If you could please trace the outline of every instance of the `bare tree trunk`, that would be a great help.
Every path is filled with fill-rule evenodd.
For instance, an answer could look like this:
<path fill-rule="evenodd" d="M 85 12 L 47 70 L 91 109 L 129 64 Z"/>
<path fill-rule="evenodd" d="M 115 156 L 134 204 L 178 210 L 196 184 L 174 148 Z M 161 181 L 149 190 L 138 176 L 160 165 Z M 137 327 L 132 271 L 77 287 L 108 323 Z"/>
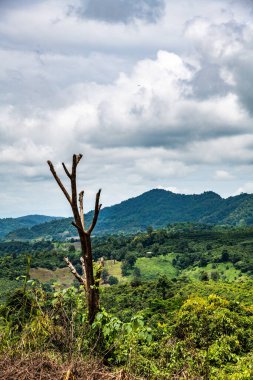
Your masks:
<path fill-rule="evenodd" d="M 91 234 L 97 222 L 98 216 L 102 205 L 99 203 L 101 190 L 100 189 L 96 195 L 94 214 L 91 224 L 88 229 L 85 229 L 85 225 L 83 207 L 83 199 L 84 193 L 82 190 L 79 194 L 79 198 L 77 200 L 76 170 L 78 164 L 83 156 L 80 154 L 78 155 L 73 155 L 72 168 L 71 174 L 63 162 L 62 165 L 66 174 L 70 180 L 71 186 L 71 197 L 69 194 L 57 174 L 51 161 L 47 161 L 53 176 L 70 204 L 74 218 L 74 222 L 71 223 L 76 227 L 80 238 L 81 248 L 82 255 L 80 259 L 82 264 L 83 272 L 82 276 L 78 274 L 74 266 L 66 256 L 64 259 L 70 270 L 82 286 L 83 286 L 87 296 L 88 318 L 89 323 L 92 324 L 96 315 L 99 310 L 99 285 L 102 268 L 101 264 L 95 272 L 93 261 L 91 239 Z M 79 207 L 77 206 L 79 201 Z"/>

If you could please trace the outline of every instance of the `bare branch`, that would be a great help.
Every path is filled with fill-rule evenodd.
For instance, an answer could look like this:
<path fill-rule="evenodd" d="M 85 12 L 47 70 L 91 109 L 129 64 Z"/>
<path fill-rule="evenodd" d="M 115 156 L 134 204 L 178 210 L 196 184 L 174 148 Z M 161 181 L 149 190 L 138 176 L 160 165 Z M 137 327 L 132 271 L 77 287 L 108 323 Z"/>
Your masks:
<path fill-rule="evenodd" d="M 62 161 L 62 165 L 67 176 L 71 179 L 71 175 L 64 163 Z"/>
<path fill-rule="evenodd" d="M 73 221 L 70 223 L 80 231 L 83 232 L 83 229 L 74 222 Z"/>
<path fill-rule="evenodd" d="M 72 176 L 74 176 L 76 172 L 76 168 L 81 159 L 83 155 L 81 154 L 77 154 L 79 155 L 74 154 L 73 156 L 72 165 Z"/>
<path fill-rule="evenodd" d="M 72 209 L 76 223 L 81 226 L 81 222 L 79 213 L 78 209 L 77 198 L 77 191 L 76 176 L 76 172 L 77 164 L 80 160 L 78 161 L 78 157 L 75 153 L 73 156 L 72 166 L 71 181 L 72 200 Z M 80 224 L 79 222 L 80 220 Z"/>
<path fill-rule="evenodd" d="M 76 158 L 76 164 L 77 166 L 83 156 L 82 154 L 78 154 Z"/>
<path fill-rule="evenodd" d="M 51 161 L 48 160 L 47 162 L 50 168 L 50 170 L 52 174 L 62 191 L 70 204 L 71 205 L 72 205 L 72 201 L 71 198 L 66 189 L 62 183 L 55 170 L 53 165 Z"/>
<path fill-rule="evenodd" d="M 101 209 L 102 205 L 102 204 L 99 203 L 101 191 L 101 189 L 99 189 L 98 193 L 96 195 L 95 208 L 94 212 L 93 219 L 89 228 L 87 232 L 89 235 L 92 232 L 97 222 L 98 217 L 100 209 Z"/>
<path fill-rule="evenodd" d="M 83 229 L 85 228 L 84 219 L 83 201 L 84 191 L 81 191 L 79 194 L 79 198 L 80 212 L 80 216 Z"/>
<path fill-rule="evenodd" d="M 69 257 L 64 257 L 64 260 L 72 273 L 81 284 L 84 285 L 85 283 L 84 279 L 79 275 L 74 266 L 70 261 L 68 258 Z"/>

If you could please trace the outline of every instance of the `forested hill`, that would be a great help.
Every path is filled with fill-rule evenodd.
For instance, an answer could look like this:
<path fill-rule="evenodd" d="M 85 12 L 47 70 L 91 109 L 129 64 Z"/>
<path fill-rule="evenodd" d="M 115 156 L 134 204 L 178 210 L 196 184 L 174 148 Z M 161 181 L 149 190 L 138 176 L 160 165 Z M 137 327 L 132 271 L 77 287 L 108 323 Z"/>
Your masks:
<path fill-rule="evenodd" d="M 23 228 L 30 228 L 38 224 L 41 224 L 58 218 L 56 217 L 41 215 L 26 215 L 28 216 L 24 216 L 15 218 L 6 218 L 0 219 L 0 237 L 2 237 L 6 235 L 12 231 Z"/>
<path fill-rule="evenodd" d="M 96 229 L 96 234 L 131 233 L 145 229 L 148 225 L 157 228 L 162 227 L 171 223 L 182 222 L 194 222 L 208 224 L 223 224 L 234 225 L 253 224 L 253 194 L 244 194 L 224 199 L 217 194 L 210 191 L 197 195 L 190 195 L 178 194 L 160 189 L 154 189 L 134 198 L 129 199 L 113 206 L 102 209 Z M 10 239 L 29 239 L 52 236 L 56 238 L 63 238 L 76 235 L 76 231 L 71 225 L 72 218 L 67 218 L 36 225 L 30 228 L 23 228 L 11 233 L 7 237 Z M 89 212 L 86 216 L 87 224 L 91 220 L 92 212 Z"/>

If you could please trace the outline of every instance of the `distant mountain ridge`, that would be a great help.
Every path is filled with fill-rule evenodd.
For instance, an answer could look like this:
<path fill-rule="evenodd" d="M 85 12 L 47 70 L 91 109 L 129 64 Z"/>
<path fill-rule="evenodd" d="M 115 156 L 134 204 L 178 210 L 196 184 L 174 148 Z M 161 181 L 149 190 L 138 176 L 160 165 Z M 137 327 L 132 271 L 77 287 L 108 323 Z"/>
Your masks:
<path fill-rule="evenodd" d="M 30 228 L 38 224 L 41 224 L 52 220 L 59 219 L 59 217 L 55 217 L 42 215 L 26 215 L 28 216 L 23 216 L 15 218 L 4 218 L 0 219 L 0 238 L 3 237 L 9 233 L 18 229 L 25 228 Z"/>
<path fill-rule="evenodd" d="M 206 224 L 249 225 L 253 225 L 253 194 L 242 194 L 225 199 L 212 191 L 208 191 L 201 194 L 186 195 L 160 189 L 153 189 L 133 198 L 131 198 L 113 206 L 102 208 L 97 225 L 94 231 L 96 235 L 120 233 L 133 233 L 145 229 L 148 225 L 156 228 L 163 227 L 169 224 L 179 222 L 194 222 Z M 37 224 L 29 228 L 23 228 L 12 232 L 7 235 L 7 239 L 32 239 L 42 237 L 67 238 L 77 234 L 75 228 L 71 225 L 72 217 L 58 220 L 48 221 L 42 224 Z M 88 212 L 85 218 L 87 225 L 90 221 L 92 216 L 92 212 Z"/>

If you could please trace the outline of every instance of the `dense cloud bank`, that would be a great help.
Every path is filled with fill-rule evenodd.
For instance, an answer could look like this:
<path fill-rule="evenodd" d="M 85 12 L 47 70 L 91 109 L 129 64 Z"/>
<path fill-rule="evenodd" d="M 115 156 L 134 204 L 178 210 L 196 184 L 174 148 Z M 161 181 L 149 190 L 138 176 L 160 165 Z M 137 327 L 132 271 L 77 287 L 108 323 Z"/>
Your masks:
<path fill-rule="evenodd" d="M 73 152 L 83 152 L 85 156 L 80 172 L 80 183 L 84 185 L 89 198 L 98 187 L 103 186 L 103 204 L 111 204 L 154 187 L 161 187 L 187 193 L 214 190 L 226 196 L 243 191 L 252 192 L 253 135 L 252 131 L 253 111 L 252 105 L 253 55 L 252 51 L 253 33 L 253 7 L 251 1 L 185 1 L 138 0 L 118 1 L 114 0 L 98 1 L 23 0 L 19 1 L 1 1 L 0 8 L 1 61 L 0 122 L 0 167 L 2 183 L 1 192 L 1 216 L 35 213 L 65 214 L 69 212 L 49 174 L 45 161 L 50 158 L 55 162 L 68 161 Z M 89 200 L 86 208 L 91 208 L 93 203 Z"/>

